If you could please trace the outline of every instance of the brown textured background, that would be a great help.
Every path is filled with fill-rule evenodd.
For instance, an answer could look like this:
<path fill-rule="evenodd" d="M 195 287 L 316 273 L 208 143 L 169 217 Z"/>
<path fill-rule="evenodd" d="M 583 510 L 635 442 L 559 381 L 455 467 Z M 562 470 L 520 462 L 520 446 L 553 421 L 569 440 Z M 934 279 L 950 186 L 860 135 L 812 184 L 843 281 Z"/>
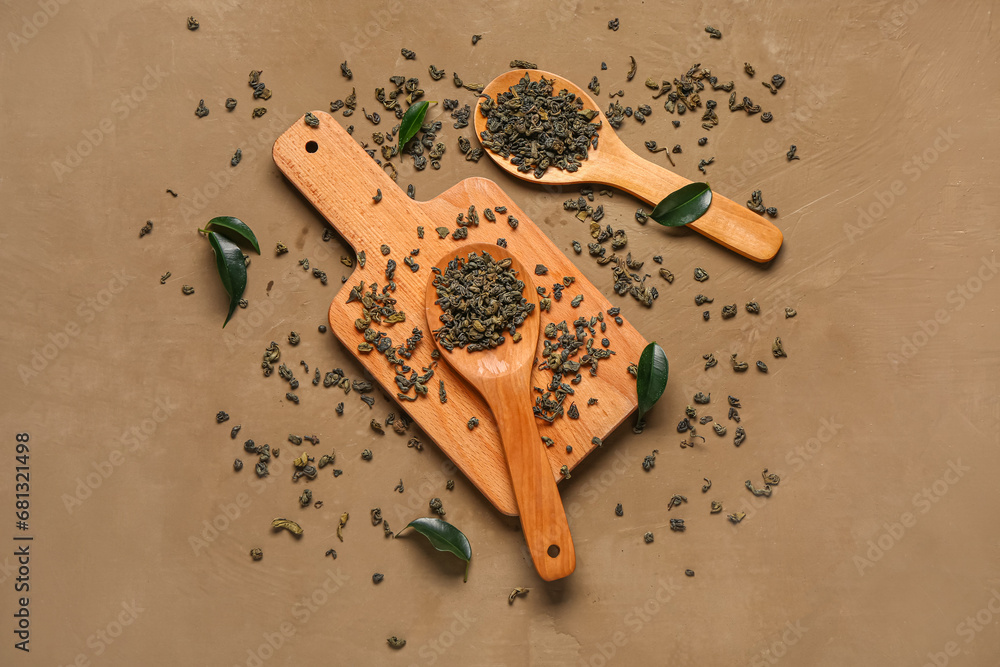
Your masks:
<path fill-rule="evenodd" d="M 703 3 L 451 3 L 87 3 L 4 2 L 0 13 L 3 143 L 0 165 L 3 376 L 0 475 L 0 663 L 16 665 L 255 665 L 354 664 L 994 665 L 1000 652 L 1000 575 L 996 494 L 1000 416 L 997 374 L 997 45 L 989 2 Z M 562 486 L 580 561 L 571 578 L 545 585 L 534 574 L 515 522 L 499 515 L 430 444 L 419 454 L 394 434 L 374 438 L 366 422 L 397 408 L 380 395 L 372 413 L 351 394 L 339 419 L 332 390 L 303 385 L 297 407 L 257 367 L 263 347 L 297 329 L 304 342 L 284 359 L 360 372 L 331 335 L 317 334 L 341 274 L 339 241 L 321 242 L 324 222 L 281 176 L 270 158 L 270 143 L 297 116 L 358 89 L 359 106 L 375 107 L 371 90 L 396 73 L 419 77 L 431 99 L 474 97 L 451 86 L 450 72 L 485 84 L 513 58 L 529 59 L 582 85 L 599 74 L 603 95 L 622 87 L 631 106 L 646 102 L 645 77 L 671 79 L 697 61 L 775 114 L 772 124 L 729 112 L 720 92 L 720 125 L 700 149 L 701 129 L 690 114 L 675 131 L 658 103 L 644 127 L 629 119 L 620 134 L 637 151 L 646 139 L 685 147 L 676 170 L 694 179 L 699 158 L 715 155 L 708 177 L 715 190 L 741 202 L 757 187 L 777 209 L 786 244 L 771 266 L 756 266 L 698 237 L 635 224 L 637 202 L 621 194 L 604 202 L 610 224 L 625 227 L 640 260 L 660 252 L 676 277 L 650 311 L 622 298 L 623 313 L 649 338 L 662 342 L 671 361 L 671 382 L 642 437 L 623 427 Z M 488 160 L 464 162 L 449 120 L 440 136 L 448 148 L 440 171 L 400 172 L 425 200 L 470 174 L 494 178 L 564 250 L 587 229 L 560 206 L 574 191 L 552 192 L 507 178 Z M 208 244 L 193 230 L 218 213 L 238 216 L 254 227 L 265 251 L 249 268 L 249 308 L 220 330 L 225 304 Z M 14 650 L 14 436 L 31 434 L 31 653 Z M 460 563 L 413 538 L 386 541 L 367 516 L 377 504 L 396 530 L 425 510 L 430 497 L 442 496 L 449 519 L 469 535 L 475 554 L 468 584 Z M 709 412 L 724 418 L 727 393 L 741 397 L 748 440 L 740 449 L 710 433 L 707 445 L 681 451 L 674 425 L 697 390 L 713 393 Z M 323 509 L 298 510 L 287 433 L 315 433 L 336 450 L 345 475 L 310 484 Z M 245 437 L 283 448 L 283 466 L 262 484 L 230 467 Z M 267 117 L 252 121 L 247 74 L 255 68 L 274 92 Z M 742 486 L 766 467 L 783 476 L 771 499 L 754 499 Z M 771 373 L 734 375 L 725 362 L 731 352 L 770 363 Z M 282 514 L 303 518 L 304 538 L 270 533 L 269 520 Z M 763 314 L 721 321 L 721 304 L 760 300 Z M 610 270 L 571 254 L 583 274 L 610 292 Z M 711 497 L 749 516 L 736 528 L 707 509 Z M 331 274 L 329 287 L 303 274 L 294 262 L 304 255 Z M 692 297 L 701 291 L 715 298 L 712 321 L 703 322 Z M 789 79 L 776 97 L 757 83 L 777 71 Z M 773 360 L 767 349 L 780 334 L 790 358 Z M 351 511 L 344 544 L 334 538 L 336 518 Z M 675 492 L 691 501 L 667 514 L 664 503 Z M 516 585 L 532 591 L 509 607 L 505 596 Z M 640 62 L 635 81 L 624 83 L 629 54 Z M 639 462 L 656 447 L 657 466 L 647 474 Z M 701 355 L 711 350 L 721 363 L 706 374 Z M 389 634 L 408 639 L 402 652 L 386 648 Z M 431 63 L 450 73 L 439 83 L 426 76 Z M 685 534 L 668 531 L 672 516 L 688 520 Z M 345 56 L 355 74 L 350 85 L 338 73 Z M 192 115 L 200 97 L 212 110 L 205 120 Z M 702 286 L 690 278 L 695 265 L 712 275 Z M 277 259 L 270 250 L 279 239 L 293 251 Z M 783 154 L 793 142 L 803 159 L 789 164 Z M 146 219 L 155 221 L 152 236 L 136 238 Z M 744 60 L 757 66 L 754 82 L 741 73 Z M 361 112 L 344 121 L 370 132 Z M 197 33 L 184 28 L 189 13 L 202 21 Z M 706 23 L 723 30 L 722 41 L 708 39 Z M 257 544 L 266 552 L 258 564 L 246 555 Z M 240 101 L 231 115 L 221 106 L 227 95 Z M 245 151 L 242 165 L 228 166 L 237 146 Z M 213 421 L 220 408 L 233 416 L 223 427 Z M 791 321 L 777 315 L 787 305 L 799 311 Z"/>

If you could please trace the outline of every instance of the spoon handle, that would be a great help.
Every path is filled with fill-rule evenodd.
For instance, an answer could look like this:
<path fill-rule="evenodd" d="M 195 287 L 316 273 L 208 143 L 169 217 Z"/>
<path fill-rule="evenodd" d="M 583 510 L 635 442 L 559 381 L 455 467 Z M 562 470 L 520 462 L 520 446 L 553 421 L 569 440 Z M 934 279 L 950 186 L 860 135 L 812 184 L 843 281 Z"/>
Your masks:
<path fill-rule="evenodd" d="M 781 246 L 783 238 L 781 231 L 764 217 L 729 199 L 713 192 L 712 204 L 704 215 L 687 226 L 729 249 L 757 262 L 769 262 L 777 253 Z M 631 194 L 654 206 L 672 192 L 692 182 L 629 151 L 621 159 L 607 175 L 610 184 Z"/>
<path fill-rule="evenodd" d="M 537 572 L 546 582 L 569 576 L 575 569 L 575 551 L 563 504 L 543 445 L 540 439 L 530 404 L 525 401 L 524 392 L 518 391 L 509 383 L 504 383 L 490 400 L 491 406 L 496 406 L 494 412 L 507 460 L 525 539 Z"/>

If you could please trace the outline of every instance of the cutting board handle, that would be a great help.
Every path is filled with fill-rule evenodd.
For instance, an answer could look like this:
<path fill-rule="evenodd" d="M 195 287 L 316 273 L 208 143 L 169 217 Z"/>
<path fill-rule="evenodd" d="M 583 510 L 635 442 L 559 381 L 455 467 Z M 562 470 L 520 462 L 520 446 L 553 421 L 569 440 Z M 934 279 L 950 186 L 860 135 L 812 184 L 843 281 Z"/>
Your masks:
<path fill-rule="evenodd" d="M 321 123 L 315 129 L 304 122 L 304 115 L 276 140 L 272 151 L 275 162 L 286 176 L 316 207 L 353 248 L 379 247 L 380 228 L 412 216 L 412 203 L 406 195 L 355 139 L 329 113 L 314 111 Z M 382 199 L 378 204 L 372 199 L 378 189 L 382 191 Z M 331 162 L 344 165 L 339 170 L 329 169 Z"/>

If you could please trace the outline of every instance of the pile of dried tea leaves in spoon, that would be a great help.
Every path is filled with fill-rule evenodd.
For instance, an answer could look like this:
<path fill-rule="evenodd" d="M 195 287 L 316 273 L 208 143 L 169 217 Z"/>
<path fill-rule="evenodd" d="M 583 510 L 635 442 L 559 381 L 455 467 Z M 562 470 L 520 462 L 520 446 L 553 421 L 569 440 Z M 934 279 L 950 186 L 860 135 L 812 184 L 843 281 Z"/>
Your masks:
<path fill-rule="evenodd" d="M 486 129 L 480 135 L 483 146 L 515 164 L 520 172 L 531 173 L 540 179 L 551 165 L 573 173 L 578 170 L 582 161 L 587 159 L 589 147 L 597 148 L 601 122 L 590 122 L 599 115 L 597 110 L 583 108 L 583 100 L 564 89 L 555 94 L 552 80 L 542 77 L 537 81 L 531 81 L 528 73 L 506 92 L 498 94 L 495 100 L 485 95 L 479 106 L 480 113 L 487 118 Z"/>
<path fill-rule="evenodd" d="M 496 260 L 486 251 L 480 255 L 472 251 L 464 261 L 457 257 L 450 261 L 442 273 L 436 266 L 432 270 L 437 274 L 433 282 L 438 298 L 435 302 L 444 310 L 439 318 L 443 326 L 432 332 L 444 348 L 451 352 L 455 347 L 464 348 L 469 352 L 495 348 L 505 342 L 504 332 L 509 331 L 514 343 L 518 342 L 522 336 L 516 330 L 536 306 L 523 297 L 524 282 L 518 279 L 509 259 Z"/>

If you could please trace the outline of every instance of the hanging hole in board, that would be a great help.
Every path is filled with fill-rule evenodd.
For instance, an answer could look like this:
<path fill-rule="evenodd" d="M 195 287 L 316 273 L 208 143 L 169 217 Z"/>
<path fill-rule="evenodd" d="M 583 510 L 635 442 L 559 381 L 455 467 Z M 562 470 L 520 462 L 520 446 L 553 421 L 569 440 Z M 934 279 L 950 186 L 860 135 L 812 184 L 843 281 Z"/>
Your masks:
<path fill-rule="evenodd" d="M 560 548 L 554 544 L 549 546 L 547 550 L 547 554 L 552 558 L 558 557 L 560 553 Z"/>
<path fill-rule="evenodd" d="M 305 148 L 308 153 L 313 153 L 317 152 L 318 148 L 318 143 L 314 141 L 310 141 L 306 143 Z"/>

